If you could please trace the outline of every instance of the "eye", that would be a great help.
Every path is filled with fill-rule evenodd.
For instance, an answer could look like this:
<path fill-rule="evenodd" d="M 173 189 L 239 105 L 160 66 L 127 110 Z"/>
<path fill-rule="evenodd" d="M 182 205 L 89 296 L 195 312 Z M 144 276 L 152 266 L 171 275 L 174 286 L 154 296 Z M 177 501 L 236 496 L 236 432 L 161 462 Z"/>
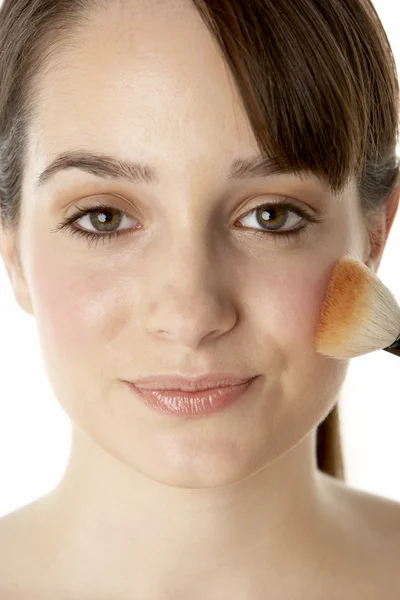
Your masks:
<path fill-rule="evenodd" d="M 124 212 L 108 205 L 100 204 L 90 206 L 90 205 L 79 207 L 75 213 L 60 223 L 52 232 L 65 230 L 73 236 L 87 240 L 89 245 L 93 244 L 97 245 L 102 239 L 103 245 L 106 240 L 110 242 L 114 239 L 129 232 L 132 227 L 126 227 L 122 229 L 115 229 L 125 222 L 129 224 L 130 217 Z M 74 224 L 79 222 L 79 228 Z M 140 226 L 135 228 L 140 229 Z"/>
<path fill-rule="evenodd" d="M 130 219 L 127 214 L 118 209 L 104 206 L 105 207 L 92 208 L 84 213 L 81 218 L 76 219 L 77 222 L 80 221 L 80 226 L 86 230 L 96 232 L 99 234 L 110 234 L 117 233 L 117 230 L 121 231 L 121 227 L 124 223 L 129 226 L 124 229 L 130 229 L 129 224 Z"/>
<path fill-rule="evenodd" d="M 285 226 L 284 232 L 290 230 L 309 217 L 297 208 L 286 203 L 280 203 L 278 204 L 263 204 L 250 211 L 246 216 L 239 220 L 242 221 L 248 220 L 246 226 L 253 228 L 259 226 L 263 228 L 263 231 L 268 232 L 281 231 L 284 226 Z"/>

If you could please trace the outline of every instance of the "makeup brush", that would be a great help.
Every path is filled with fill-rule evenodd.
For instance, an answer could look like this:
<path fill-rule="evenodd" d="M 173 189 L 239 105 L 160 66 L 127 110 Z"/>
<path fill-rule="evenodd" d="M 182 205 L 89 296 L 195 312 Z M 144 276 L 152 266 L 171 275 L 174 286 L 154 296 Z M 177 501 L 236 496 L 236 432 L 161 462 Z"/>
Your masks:
<path fill-rule="evenodd" d="M 390 291 L 382 282 L 366 265 L 346 254 L 335 266 L 323 304 L 315 342 L 317 352 L 333 358 L 346 360 L 382 349 L 400 357 L 400 307 L 398 302 Z"/>

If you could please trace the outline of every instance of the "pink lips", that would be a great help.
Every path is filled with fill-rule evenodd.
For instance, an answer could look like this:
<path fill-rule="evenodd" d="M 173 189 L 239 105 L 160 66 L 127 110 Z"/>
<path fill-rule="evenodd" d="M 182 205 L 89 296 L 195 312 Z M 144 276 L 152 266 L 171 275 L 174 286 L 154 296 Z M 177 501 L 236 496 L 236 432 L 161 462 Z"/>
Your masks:
<path fill-rule="evenodd" d="M 198 417 L 218 412 L 230 405 L 243 396 L 250 386 L 259 377 L 256 377 L 239 384 L 210 389 L 206 389 L 199 391 L 190 391 L 175 389 L 145 389 L 130 382 L 126 382 L 135 393 L 147 406 L 165 414 L 178 415 L 183 416 Z"/>
<path fill-rule="evenodd" d="M 254 375 L 249 376 L 239 377 L 233 373 L 224 373 L 210 372 L 204 375 L 195 377 L 193 376 L 175 376 L 170 374 L 146 377 L 130 381 L 142 389 L 165 390 L 197 391 L 209 389 L 221 388 L 227 386 L 235 386 L 239 384 L 244 383 L 255 377 Z"/>

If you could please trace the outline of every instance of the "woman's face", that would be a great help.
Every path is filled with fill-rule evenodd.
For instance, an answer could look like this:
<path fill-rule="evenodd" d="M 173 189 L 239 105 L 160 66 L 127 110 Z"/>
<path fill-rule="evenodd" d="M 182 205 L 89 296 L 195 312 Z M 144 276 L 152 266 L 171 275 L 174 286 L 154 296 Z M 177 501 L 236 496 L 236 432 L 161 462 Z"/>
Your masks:
<path fill-rule="evenodd" d="M 278 175 L 227 178 L 232 162 L 258 154 L 256 142 L 235 88 L 213 39 L 190 2 L 179 2 L 113 3 L 94 16 L 69 46 L 55 56 L 40 81 L 38 117 L 30 129 L 29 158 L 24 179 L 21 230 L 21 252 L 29 300 L 22 307 L 35 316 L 48 374 L 56 395 L 69 417 L 99 445 L 119 459 L 156 480 L 179 486 L 212 486 L 240 480 L 286 453 L 315 428 L 334 404 L 348 364 L 318 356 L 313 346 L 322 300 L 335 261 L 346 253 L 363 258 L 365 238 L 354 180 L 339 197 L 313 176 Z M 177 372 L 197 374 L 224 370 L 245 376 L 261 375 L 257 390 L 245 400 L 206 418 L 188 419 L 156 413 L 134 396 L 123 382 L 145 376 Z M 117 160 L 147 163 L 154 172 L 154 182 L 107 178 L 101 168 L 95 173 L 76 168 L 60 170 L 36 187 L 38 175 L 60 154 L 74 151 L 107 155 Z M 97 200 L 116 211 L 108 230 L 125 233 L 96 244 L 57 226 L 83 206 L 95 207 Z M 271 224 L 256 207 L 285 201 L 321 220 L 313 223 L 291 211 L 271 215 Z M 76 219 L 75 228 L 105 236 L 106 227 L 92 215 Z M 286 240 L 279 235 L 309 223 L 306 232 Z"/>

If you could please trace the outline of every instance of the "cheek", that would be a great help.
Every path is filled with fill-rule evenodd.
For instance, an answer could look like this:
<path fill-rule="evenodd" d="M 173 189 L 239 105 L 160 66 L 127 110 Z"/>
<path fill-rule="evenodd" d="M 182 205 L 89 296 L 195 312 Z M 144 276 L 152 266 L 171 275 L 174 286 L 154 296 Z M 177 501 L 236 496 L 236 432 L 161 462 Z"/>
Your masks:
<path fill-rule="evenodd" d="M 75 363 L 77 356 L 85 356 L 86 364 L 93 355 L 93 348 L 98 354 L 112 336 L 110 329 L 116 326 L 118 287 L 115 274 L 115 269 L 97 268 L 96 273 L 72 261 L 70 265 L 54 257 L 50 259 L 48 253 L 42 257 L 38 256 L 34 266 L 34 282 L 35 316 L 45 344 L 50 348 L 57 348 L 58 359 L 70 360 L 73 356 Z"/>
<path fill-rule="evenodd" d="M 268 268 L 268 276 L 259 277 L 252 284 L 252 289 L 247 288 L 245 295 L 250 299 L 249 310 L 255 315 L 259 315 L 258 321 L 260 329 L 271 335 L 282 347 L 305 348 L 313 349 L 320 314 L 330 275 L 329 266 L 321 261 L 310 261 L 303 258 L 301 262 L 284 265 L 278 268 Z"/>

